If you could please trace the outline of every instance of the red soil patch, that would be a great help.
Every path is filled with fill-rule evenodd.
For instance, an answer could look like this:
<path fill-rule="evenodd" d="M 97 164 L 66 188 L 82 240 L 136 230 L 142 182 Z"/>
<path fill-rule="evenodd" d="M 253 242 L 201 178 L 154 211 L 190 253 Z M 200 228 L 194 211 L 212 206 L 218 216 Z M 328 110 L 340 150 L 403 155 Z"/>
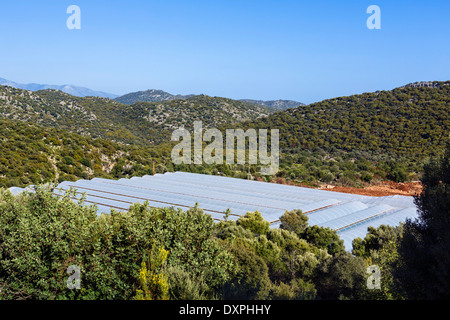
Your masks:
<path fill-rule="evenodd" d="M 338 192 L 371 196 L 378 196 L 376 197 L 396 195 L 412 196 L 420 194 L 422 190 L 422 184 L 418 181 L 402 183 L 398 183 L 390 181 L 383 181 L 373 185 L 369 185 L 363 188 L 346 187 L 342 186 L 326 185 L 321 185 L 318 189 Z M 275 178 L 272 182 L 274 183 L 292 185 L 303 187 L 314 188 L 310 186 L 305 184 L 297 184 L 293 183 L 282 178 Z M 257 178 L 258 181 L 265 181 L 261 178 Z"/>
<path fill-rule="evenodd" d="M 371 196 L 389 196 L 394 195 L 413 196 L 421 193 L 422 189 L 422 186 L 420 182 L 397 183 L 389 181 L 383 181 L 381 183 L 363 188 L 359 188 L 336 186 L 327 186 L 319 188 L 322 189 L 339 192 L 357 194 Z"/>

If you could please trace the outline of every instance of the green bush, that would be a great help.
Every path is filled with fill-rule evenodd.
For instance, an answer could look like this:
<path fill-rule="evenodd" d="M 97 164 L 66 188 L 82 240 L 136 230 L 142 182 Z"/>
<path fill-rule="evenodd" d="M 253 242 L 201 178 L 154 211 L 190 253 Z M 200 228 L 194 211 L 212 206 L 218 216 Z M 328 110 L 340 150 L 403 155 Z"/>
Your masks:
<path fill-rule="evenodd" d="M 265 234 L 269 231 L 270 227 L 270 223 L 263 218 L 260 212 L 256 211 L 254 212 L 248 212 L 243 216 L 239 217 L 237 221 L 237 225 L 242 226 L 242 227 L 251 231 L 257 234 Z"/>
<path fill-rule="evenodd" d="M 190 273 L 179 268 L 180 267 L 172 266 L 165 271 L 168 277 L 169 287 L 169 293 L 170 299 L 179 300 L 206 300 L 215 299 L 215 298 L 211 289 L 206 283 L 204 279 L 201 276 L 197 278 L 193 278 Z"/>
<path fill-rule="evenodd" d="M 69 156 L 65 156 L 64 158 L 63 156 L 63 160 L 66 165 L 74 165 L 75 163 L 74 159 L 73 158 Z"/>
<path fill-rule="evenodd" d="M 399 167 L 395 168 L 387 175 L 387 178 L 395 182 L 402 182 L 406 181 L 408 175 L 407 174 L 403 168 L 397 168 Z"/>
<path fill-rule="evenodd" d="M 280 218 L 280 223 L 281 221 L 280 227 L 281 229 L 285 229 L 293 232 L 297 234 L 297 235 L 301 235 L 304 230 L 308 225 L 308 220 L 309 220 L 308 216 L 304 214 L 301 210 L 292 210 L 290 211 L 286 211 Z"/>
<path fill-rule="evenodd" d="M 329 228 L 320 227 L 316 225 L 310 226 L 305 229 L 301 236 L 304 239 L 309 243 L 319 248 L 322 248 L 327 250 L 329 254 L 334 255 L 345 251 L 344 242 L 339 237 L 336 231 Z"/>
<path fill-rule="evenodd" d="M 137 288 L 140 265 L 147 252 L 154 248 L 165 247 L 170 253 L 167 259 L 167 267 L 175 267 L 198 279 L 202 278 L 206 285 L 211 288 L 218 288 L 230 279 L 232 267 L 232 255 L 221 246 L 213 235 L 215 227 L 213 219 L 196 208 L 191 209 L 185 212 L 171 208 L 150 208 L 145 204 L 134 204 L 128 212 L 117 212 L 113 210 L 110 215 L 97 216 L 95 207 L 78 204 L 71 200 L 74 195 L 72 190 L 61 198 L 57 198 L 49 191 L 39 186 L 35 193 L 23 193 L 16 198 L 8 190 L 0 192 L 0 284 L 1 290 L 0 299 L 129 299 L 133 297 Z M 65 286 L 69 276 L 66 271 L 70 265 L 79 266 L 81 273 L 81 290 L 70 290 Z"/>

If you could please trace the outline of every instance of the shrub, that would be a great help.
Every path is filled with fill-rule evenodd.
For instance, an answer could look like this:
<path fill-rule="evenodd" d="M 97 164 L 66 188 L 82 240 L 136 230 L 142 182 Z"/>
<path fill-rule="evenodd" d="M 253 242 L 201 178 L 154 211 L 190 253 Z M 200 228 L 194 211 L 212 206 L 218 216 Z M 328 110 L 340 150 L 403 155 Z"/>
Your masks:
<path fill-rule="evenodd" d="M 85 206 L 82 201 L 75 203 L 72 199 L 75 195 L 73 189 L 61 198 L 53 196 L 50 190 L 38 187 L 35 193 L 23 193 L 15 197 L 8 191 L 0 191 L 0 285 L 1 289 L 0 298 L 9 299 L 131 299 L 138 289 L 140 264 L 153 249 L 163 247 L 171 253 L 167 257 L 167 267 L 173 266 L 188 273 L 194 278 L 203 278 L 208 287 L 218 288 L 231 278 L 232 266 L 232 256 L 213 236 L 215 226 L 212 218 L 195 207 L 185 212 L 171 208 L 149 208 L 147 204 L 138 204 L 131 206 L 128 212 L 118 212 L 112 209 L 111 214 L 98 217 L 96 207 Z M 79 266 L 81 274 L 81 290 L 70 290 L 65 286 L 68 278 L 67 269 L 71 265 Z"/>
<path fill-rule="evenodd" d="M 270 223 L 263 218 L 260 212 L 256 211 L 254 212 L 248 212 L 243 216 L 239 217 L 238 221 L 237 219 L 237 224 L 257 234 L 266 234 L 270 229 Z"/>
<path fill-rule="evenodd" d="M 281 223 L 279 228 L 283 229 L 288 230 L 297 234 L 298 235 L 300 235 L 308 225 L 308 223 L 309 217 L 304 214 L 303 214 L 301 210 L 293 210 L 289 211 L 286 211 L 280 218 Z"/>

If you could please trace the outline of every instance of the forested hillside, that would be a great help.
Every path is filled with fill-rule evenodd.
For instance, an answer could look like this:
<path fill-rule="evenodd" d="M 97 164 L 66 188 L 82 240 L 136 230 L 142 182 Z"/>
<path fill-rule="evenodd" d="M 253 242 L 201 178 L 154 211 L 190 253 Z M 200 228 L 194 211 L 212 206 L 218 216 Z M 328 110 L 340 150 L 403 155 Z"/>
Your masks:
<path fill-rule="evenodd" d="M 179 95 L 181 94 L 174 95 L 161 90 L 151 89 L 151 90 L 132 92 L 116 98 L 114 100 L 121 103 L 130 105 L 139 102 L 160 102 L 172 100 L 186 100 L 197 96 L 192 94 L 186 95 Z M 261 106 L 275 110 L 284 110 L 289 108 L 293 108 L 304 104 L 300 102 L 289 100 L 272 100 L 268 101 L 249 99 L 240 99 L 236 101 L 244 102 L 253 105 Z"/>
<path fill-rule="evenodd" d="M 173 165 L 170 156 L 170 133 L 180 126 L 191 127 L 196 120 L 203 121 L 203 127 L 280 129 L 280 169 L 275 177 L 264 177 L 268 181 L 280 178 L 296 183 L 316 185 L 321 183 L 360 187 L 373 181 L 389 180 L 399 182 L 420 179 L 423 164 L 429 157 L 441 154 L 450 131 L 450 82 L 435 82 L 432 87 L 407 86 L 391 90 L 337 98 L 270 114 L 271 110 L 230 99 L 209 97 L 202 95 L 183 100 L 150 103 L 146 102 L 124 105 L 110 99 L 93 97 L 79 98 L 54 90 L 34 92 L 0 86 L 0 115 L 4 120 L 1 134 L 2 148 L 0 154 L 0 180 L 2 186 L 21 186 L 39 181 L 64 180 L 107 175 L 112 178 L 152 173 L 155 160 L 157 173 L 178 170 L 209 174 L 219 174 L 242 178 L 259 178 L 257 165 Z M 95 138 L 100 138 L 97 143 L 109 145 L 107 149 L 99 152 L 111 158 L 115 152 L 122 152 L 106 167 L 91 153 L 92 147 L 84 147 L 79 144 L 92 144 Z M 131 153 L 140 155 L 129 160 L 125 157 Z M 6 119 L 24 120 L 26 125 Z M 70 156 L 74 161 L 61 161 L 66 156 Z M 62 145 L 74 150 L 60 151 Z M 81 159 L 86 163 L 91 163 L 91 167 L 82 165 Z M 46 143 L 53 138 L 58 142 Z"/>
<path fill-rule="evenodd" d="M 445 146 L 444 140 L 449 136 L 450 122 L 450 82 L 440 82 L 440 88 L 400 88 L 389 91 L 384 91 L 331 99 L 285 111 L 276 113 L 261 121 L 254 121 L 250 126 L 256 127 L 279 128 L 282 148 L 284 152 L 294 152 L 299 149 L 332 151 L 337 149 L 345 151 L 370 151 L 374 153 L 390 153 L 400 155 L 419 157 L 431 155 Z"/>
<path fill-rule="evenodd" d="M 144 119 L 155 126 L 172 131 L 181 126 L 188 128 L 192 127 L 194 121 L 202 121 L 204 128 L 224 126 L 229 128 L 238 127 L 240 122 L 254 120 L 265 117 L 274 111 L 268 107 L 247 104 L 239 101 L 225 98 L 211 97 L 204 95 L 199 95 L 185 100 L 173 100 L 161 103 L 157 103 L 139 102 L 129 106 L 124 110 L 125 116 L 132 117 L 133 115 L 137 119 Z"/>
<path fill-rule="evenodd" d="M 293 108 L 306 105 L 300 102 L 289 100 L 274 100 L 264 101 L 262 100 L 244 99 L 239 100 L 247 103 L 260 105 L 280 110 L 285 110 L 291 108 Z"/>
<path fill-rule="evenodd" d="M 170 134 L 174 129 L 184 125 L 189 128 L 196 119 L 202 121 L 205 127 L 224 125 L 235 125 L 241 121 L 255 120 L 260 117 L 264 117 L 273 112 L 270 108 L 255 105 L 251 105 L 238 101 L 224 98 L 210 97 L 202 95 L 193 97 L 186 100 L 177 100 L 153 103 L 138 103 L 131 105 L 125 105 L 107 98 L 93 97 L 75 97 L 56 90 L 45 90 L 34 92 L 4 86 L 0 86 L 0 117 L 40 124 L 47 127 L 55 127 L 95 138 L 102 138 L 122 143 L 146 145 L 170 142 Z"/>
<path fill-rule="evenodd" d="M 195 95 L 173 95 L 162 90 L 150 89 L 151 90 L 133 92 L 114 98 L 114 100 L 121 103 L 130 105 L 139 102 L 159 102 L 172 100 L 179 99 L 187 99 L 192 97 Z"/>
<path fill-rule="evenodd" d="M 153 174 L 153 161 L 155 161 L 155 172 L 166 172 L 166 167 L 161 164 L 169 160 L 164 154 L 170 154 L 170 150 L 161 145 L 157 150 L 151 147 L 145 148 L 123 145 L 102 139 L 96 139 L 76 134 L 60 129 L 50 128 L 14 120 L 0 119 L 0 187 L 22 186 L 50 182 L 60 182 L 66 180 L 89 179 L 95 177 L 117 178 L 124 176 Z"/>
<path fill-rule="evenodd" d="M 244 127 L 275 129 L 280 129 L 280 148 L 282 155 L 282 169 L 279 176 L 298 181 L 317 181 L 330 182 L 338 180 L 369 181 L 376 177 L 397 181 L 406 180 L 409 173 L 415 180 L 424 160 L 430 157 L 441 154 L 450 133 L 450 82 L 434 82 L 435 88 L 406 86 L 389 91 L 381 91 L 331 99 L 297 108 L 275 113 L 264 119 L 245 123 Z"/>

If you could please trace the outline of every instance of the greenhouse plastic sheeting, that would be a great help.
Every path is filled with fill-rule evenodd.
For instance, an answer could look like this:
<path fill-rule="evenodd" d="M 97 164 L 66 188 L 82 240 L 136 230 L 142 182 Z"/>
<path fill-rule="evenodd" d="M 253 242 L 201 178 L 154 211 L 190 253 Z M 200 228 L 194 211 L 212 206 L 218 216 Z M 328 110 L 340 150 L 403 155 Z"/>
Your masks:
<path fill-rule="evenodd" d="M 364 237 L 369 226 L 377 227 L 382 224 L 395 226 L 409 218 L 417 217 L 412 197 L 399 196 L 373 197 L 263 182 L 218 176 L 179 172 L 125 179 L 113 180 L 101 178 L 95 178 L 91 180 L 64 181 L 53 190 L 54 194 L 60 196 L 70 189 L 75 189 L 75 200 L 84 195 L 86 205 L 96 205 L 98 214 L 108 214 L 112 210 L 127 211 L 131 204 L 147 202 L 152 207 L 172 207 L 186 210 L 197 205 L 216 220 L 222 220 L 227 209 L 231 210 L 230 220 L 235 220 L 249 212 L 259 211 L 265 220 L 270 221 L 272 229 L 280 225 L 279 218 L 288 210 L 300 209 L 309 217 L 308 224 L 335 229 L 343 240 L 347 250 L 351 250 L 352 240 L 357 237 Z M 17 194 L 26 189 L 10 188 L 11 192 Z"/>
<path fill-rule="evenodd" d="M 400 223 L 404 223 L 407 218 L 413 220 L 418 217 L 417 211 L 415 207 L 410 207 L 393 212 L 389 213 L 366 220 L 343 229 L 337 231 L 338 234 L 343 241 L 344 239 L 344 243 L 346 250 L 351 251 L 352 249 L 352 240 L 359 237 L 364 238 L 367 233 L 369 227 L 373 227 L 376 228 L 382 225 L 386 225 L 395 226 L 399 225 Z"/>

